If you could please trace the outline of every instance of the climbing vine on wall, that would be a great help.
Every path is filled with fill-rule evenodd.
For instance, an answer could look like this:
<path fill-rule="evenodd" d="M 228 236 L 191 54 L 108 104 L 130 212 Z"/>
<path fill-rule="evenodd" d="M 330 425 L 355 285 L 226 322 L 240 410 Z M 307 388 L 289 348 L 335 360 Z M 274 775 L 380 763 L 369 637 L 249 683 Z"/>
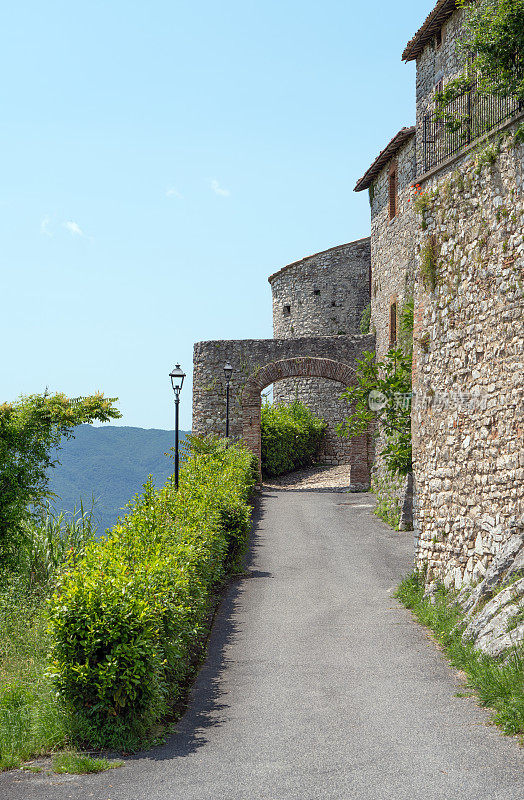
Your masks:
<path fill-rule="evenodd" d="M 480 93 L 506 96 L 511 95 L 524 99 L 524 0 L 479 0 L 473 3 L 469 0 L 457 0 L 457 5 L 465 9 L 465 20 L 462 34 L 458 40 L 457 47 L 464 57 L 465 67 L 461 74 L 445 86 L 442 92 L 436 93 L 435 98 L 439 114 L 449 127 L 456 129 L 463 121 L 446 113 L 446 106 L 457 97 L 466 91 L 475 83 Z"/>

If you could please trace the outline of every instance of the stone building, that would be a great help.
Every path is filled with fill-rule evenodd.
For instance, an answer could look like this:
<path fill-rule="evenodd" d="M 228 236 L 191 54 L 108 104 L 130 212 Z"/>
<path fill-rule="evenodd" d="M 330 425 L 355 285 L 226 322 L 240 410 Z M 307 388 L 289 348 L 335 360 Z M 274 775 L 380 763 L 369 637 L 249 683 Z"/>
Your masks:
<path fill-rule="evenodd" d="M 451 0 L 440 0 L 403 51 L 404 61 L 416 61 L 416 125 L 403 128 L 389 142 L 355 186 L 356 191 L 368 190 L 371 210 L 371 238 L 336 247 L 287 266 L 270 277 L 273 296 L 274 339 L 267 342 L 208 342 L 195 345 L 194 431 L 223 431 L 223 401 L 215 391 L 220 359 L 229 359 L 236 369 L 234 431 L 259 452 L 260 390 L 276 380 L 274 394 L 277 402 L 299 397 L 331 422 L 325 460 L 349 462 L 354 485 L 366 485 L 372 456 L 370 438 L 363 437 L 350 445 L 333 437 L 334 423 L 344 411 L 337 404 L 341 386 L 353 380 L 356 358 L 374 346 L 380 360 L 398 340 L 401 311 L 412 301 L 414 305 L 412 433 L 413 437 L 414 519 L 418 567 L 456 587 L 482 576 L 496 553 L 514 532 L 524 530 L 524 293 L 524 109 L 515 98 L 496 98 L 478 94 L 474 83 L 445 110 L 461 123 L 449 127 L 435 113 L 435 94 L 463 69 L 464 57 L 456 47 L 465 12 Z M 373 471 L 375 491 L 407 510 L 410 488 L 404 480 L 392 480 L 376 458 Z M 361 335 L 359 325 L 369 298 L 371 303 L 370 335 Z"/>
<path fill-rule="evenodd" d="M 353 336 L 359 334 L 363 314 L 370 301 L 369 283 L 370 267 L 370 237 L 338 246 L 285 266 L 268 278 L 272 291 L 274 338 L 300 338 L 308 336 Z M 330 380 L 322 379 L 295 378 L 274 384 L 273 399 L 275 403 L 288 403 L 296 399 L 302 401 L 328 424 L 319 457 L 323 463 L 336 464 L 350 463 L 353 444 L 345 437 L 337 434 L 337 427 L 348 414 L 347 404 L 340 397 L 342 387 Z"/>
<path fill-rule="evenodd" d="M 524 311 L 522 281 L 524 265 L 523 222 L 523 187 L 524 147 L 518 131 L 523 121 L 522 106 L 513 98 L 491 98 L 477 94 L 474 86 L 446 110 L 466 121 L 453 131 L 435 115 L 434 95 L 464 68 L 464 60 L 456 46 L 465 13 L 451 0 L 440 0 L 403 52 L 404 61 L 416 60 L 416 126 L 399 131 L 359 181 L 355 191 L 369 190 L 371 210 L 371 324 L 376 332 L 377 352 L 381 358 L 397 338 L 400 310 L 413 297 L 415 311 L 412 421 L 418 566 L 458 587 L 483 575 L 492 558 L 512 533 L 523 527 L 524 471 L 524 400 L 522 374 L 524 346 Z M 383 479 L 381 489 L 399 497 L 404 487 L 401 482 L 385 481 L 381 465 L 375 462 L 374 472 Z"/>

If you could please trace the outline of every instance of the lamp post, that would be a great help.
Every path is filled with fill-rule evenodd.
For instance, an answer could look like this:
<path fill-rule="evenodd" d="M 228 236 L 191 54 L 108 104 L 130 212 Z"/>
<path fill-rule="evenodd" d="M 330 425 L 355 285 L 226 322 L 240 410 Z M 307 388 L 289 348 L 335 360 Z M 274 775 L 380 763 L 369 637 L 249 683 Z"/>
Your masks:
<path fill-rule="evenodd" d="M 229 362 L 224 363 L 224 373 L 226 381 L 226 438 L 230 437 L 229 436 L 229 394 L 230 382 L 233 370 L 233 368 Z"/>
<path fill-rule="evenodd" d="M 175 473 L 175 483 L 176 489 L 178 489 L 179 477 L 179 410 L 180 394 L 184 380 L 185 374 L 178 363 L 170 374 L 170 376 L 175 398 Z"/>

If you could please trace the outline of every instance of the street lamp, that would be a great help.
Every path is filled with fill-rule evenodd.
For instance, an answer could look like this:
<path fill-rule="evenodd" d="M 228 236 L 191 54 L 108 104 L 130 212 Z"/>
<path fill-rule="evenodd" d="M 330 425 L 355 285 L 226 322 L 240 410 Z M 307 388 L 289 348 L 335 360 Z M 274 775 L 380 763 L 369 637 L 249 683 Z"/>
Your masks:
<path fill-rule="evenodd" d="M 229 362 L 226 362 L 223 368 L 226 381 L 226 438 L 230 437 L 229 436 L 229 392 L 230 382 L 233 370 L 233 368 Z"/>
<path fill-rule="evenodd" d="M 175 398 L 175 481 L 176 490 L 178 489 L 179 477 L 179 410 L 180 394 L 184 380 L 185 374 L 178 363 L 170 374 L 170 376 Z"/>

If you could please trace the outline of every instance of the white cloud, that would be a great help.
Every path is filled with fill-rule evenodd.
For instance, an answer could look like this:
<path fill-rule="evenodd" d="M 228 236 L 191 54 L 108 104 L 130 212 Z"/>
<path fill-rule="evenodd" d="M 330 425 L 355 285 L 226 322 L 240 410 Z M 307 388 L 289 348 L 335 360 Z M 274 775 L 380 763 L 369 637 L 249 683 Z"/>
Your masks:
<path fill-rule="evenodd" d="M 213 192 L 218 195 L 224 197 L 230 197 L 230 191 L 221 187 L 216 179 L 212 179 L 210 184 Z"/>
<path fill-rule="evenodd" d="M 62 224 L 73 236 L 77 236 L 84 237 L 85 234 L 77 223 L 73 221 L 67 221 Z"/>
<path fill-rule="evenodd" d="M 173 187 L 169 187 L 166 191 L 166 193 L 165 193 L 167 197 L 175 197 L 179 199 L 183 199 L 183 195 L 175 188 Z"/>
<path fill-rule="evenodd" d="M 40 226 L 40 233 L 45 236 L 52 237 L 53 235 L 49 228 L 50 222 L 51 222 L 50 217 L 46 214 L 41 221 Z"/>

